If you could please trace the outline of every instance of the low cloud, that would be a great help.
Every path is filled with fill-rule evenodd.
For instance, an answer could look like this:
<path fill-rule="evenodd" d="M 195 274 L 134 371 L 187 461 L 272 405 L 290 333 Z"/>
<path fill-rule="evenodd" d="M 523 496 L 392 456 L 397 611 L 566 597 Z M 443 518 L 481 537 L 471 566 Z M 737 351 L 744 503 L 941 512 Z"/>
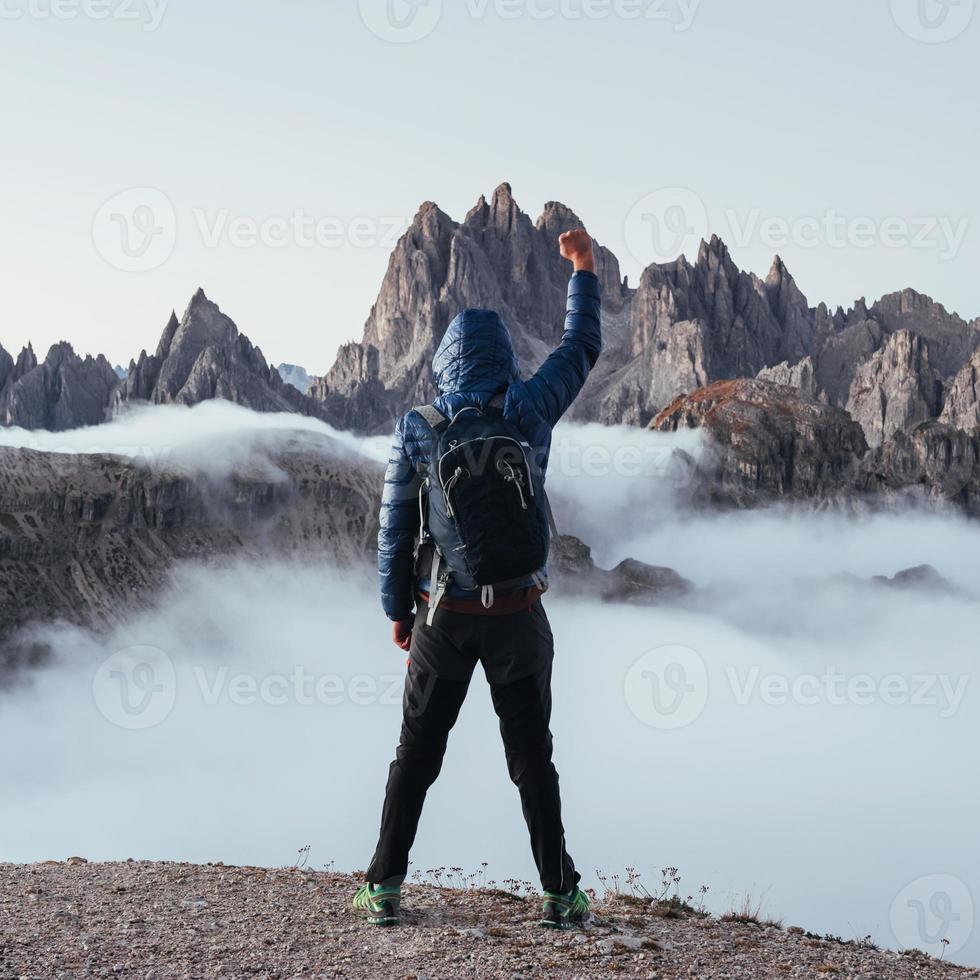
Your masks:
<path fill-rule="evenodd" d="M 670 469 L 635 476 L 615 465 L 588 476 L 567 462 L 590 445 L 613 453 L 626 442 L 697 452 L 697 440 L 660 442 L 656 434 L 562 425 L 550 482 L 565 528 L 586 537 L 607 564 L 628 556 L 674 567 L 699 588 L 684 604 L 642 609 L 550 596 L 545 600 L 556 638 L 554 723 L 570 850 L 591 884 L 595 871 L 637 867 L 652 887 L 666 865 L 681 868 L 683 896 L 709 884 L 709 906 L 718 912 L 745 891 L 766 897 L 766 911 L 814 930 L 908 945 L 908 935 L 894 932 L 894 906 L 922 882 L 955 876 L 980 895 L 980 881 L 966 862 L 980 797 L 972 775 L 972 752 L 980 734 L 975 646 L 980 627 L 975 577 L 980 527 L 955 517 L 908 513 L 859 518 L 772 510 L 693 516 L 679 508 Z M 104 636 L 61 626 L 42 631 L 57 660 L 25 686 L 0 696 L 0 743 L 15 747 L 0 762 L 0 860 L 145 857 L 285 864 L 308 842 L 316 866 L 365 867 L 374 845 L 386 772 L 398 735 L 404 657 L 390 642 L 372 571 L 338 573 L 326 564 L 238 564 L 218 570 L 182 565 L 157 605 Z M 490 877 L 534 879 L 516 792 L 509 783 L 487 691 L 479 671 L 451 742 L 443 775 L 429 796 L 412 867 L 491 865 Z M 256 431 L 279 438 L 300 430 L 381 462 L 388 440 L 358 441 L 297 417 L 259 417 L 222 406 L 217 414 L 183 410 L 113 423 L 139 444 L 163 428 L 177 459 L 201 459 L 204 445 L 253 445 Z M 951 586 L 898 587 L 870 581 L 927 561 Z M 952 959 L 980 963 L 973 918 Z"/>
<path fill-rule="evenodd" d="M 143 406 L 130 409 L 109 423 L 62 432 L 0 427 L 0 445 L 74 456 L 109 454 L 149 468 L 177 467 L 215 479 L 224 479 L 255 465 L 269 465 L 270 457 L 289 448 L 312 449 L 331 454 L 345 452 L 381 464 L 387 457 L 388 439 L 354 437 L 314 418 L 288 413 L 259 413 L 223 400 L 211 400 L 189 407 L 181 405 Z"/>

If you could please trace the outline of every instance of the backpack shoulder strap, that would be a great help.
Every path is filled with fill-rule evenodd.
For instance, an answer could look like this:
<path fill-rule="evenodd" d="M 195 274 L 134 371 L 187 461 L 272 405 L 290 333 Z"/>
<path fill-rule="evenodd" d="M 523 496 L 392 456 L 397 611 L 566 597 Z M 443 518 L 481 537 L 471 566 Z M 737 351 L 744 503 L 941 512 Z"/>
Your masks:
<path fill-rule="evenodd" d="M 438 409 L 434 405 L 426 404 L 427 405 L 415 406 L 412 410 L 421 416 L 433 431 L 440 432 L 448 425 L 449 419 Z"/>

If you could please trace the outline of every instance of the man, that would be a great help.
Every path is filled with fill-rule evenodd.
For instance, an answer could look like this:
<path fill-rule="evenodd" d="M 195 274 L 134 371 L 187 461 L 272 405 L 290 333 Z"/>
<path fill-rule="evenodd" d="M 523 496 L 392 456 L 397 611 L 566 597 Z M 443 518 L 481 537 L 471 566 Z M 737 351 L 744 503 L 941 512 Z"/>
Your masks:
<path fill-rule="evenodd" d="M 490 586 L 462 585 L 464 574 L 439 575 L 438 558 L 430 568 L 425 550 L 417 562 L 418 540 L 426 541 L 425 503 L 437 489 L 433 484 L 439 430 L 458 419 L 498 418 L 532 452 L 542 481 L 550 450 L 552 429 L 579 393 L 601 352 L 600 285 L 596 275 L 592 240 L 583 229 L 562 234 L 559 253 L 573 264 L 563 339 L 532 378 L 521 381 L 509 333 L 496 312 L 466 309 L 450 325 L 432 361 L 440 397 L 431 405 L 410 411 L 398 422 L 386 475 L 380 521 L 379 562 L 383 608 L 393 624 L 393 642 L 410 653 L 400 743 L 389 773 L 378 845 L 364 885 L 356 894 L 353 907 L 376 925 L 393 925 L 399 920 L 400 892 L 427 790 L 439 775 L 449 733 L 455 723 L 477 661 L 483 665 L 499 720 L 510 776 L 518 788 L 544 893 L 542 926 L 570 929 L 585 918 L 589 901 L 578 885 L 580 878 L 565 847 L 557 772 L 552 764 L 551 707 L 552 634 L 540 598 L 547 585 L 545 569 Z M 515 522 L 528 510 L 535 486 L 506 461 L 497 460 L 505 489 L 512 486 Z M 451 516 L 452 498 L 448 485 L 441 484 Z M 547 554 L 548 526 L 544 525 L 542 563 Z M 471 476 L 461 465 L 455 476 Z M 455 549 L 441 548 L 448 558 Z"/>

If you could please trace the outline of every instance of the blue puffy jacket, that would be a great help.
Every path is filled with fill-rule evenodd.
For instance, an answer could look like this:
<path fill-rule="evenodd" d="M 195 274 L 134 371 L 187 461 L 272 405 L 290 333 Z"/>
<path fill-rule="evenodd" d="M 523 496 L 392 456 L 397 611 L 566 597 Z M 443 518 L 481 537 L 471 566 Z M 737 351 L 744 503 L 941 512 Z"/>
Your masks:
<path fill-rule="evenodd" d="M 550 451 L 552 429 L 577 396 L 601 352 L 601 287 L 596 275 L 581 270 L 573 275 L 569 283 L 565 329 L 561 342 L 529 381 L 521 381 L 510 335 L 497 312 L 469 309 L 457 316 L 446 331 L 433 360 L 434 378 L 441 394 L 433 404 L 450 419 L 464 407 L 476 406 L 484 410 L 494 396 L 506 390 L 504 416 L 518 427 L 534 451 L 536 461 L 544 473 Z M 378 542 L 378 557 L 383 608 L 390 620 L 405 620 L 413 614 L 417 590 L 428 591 L 428 583 L 424 575 L 416 582 L 414 563 L 415 540 L 420 530 L 420 471 L 427 469 L 435 434 L 418 413 L 410 411 L 398 421 L 385 477 Z"/>

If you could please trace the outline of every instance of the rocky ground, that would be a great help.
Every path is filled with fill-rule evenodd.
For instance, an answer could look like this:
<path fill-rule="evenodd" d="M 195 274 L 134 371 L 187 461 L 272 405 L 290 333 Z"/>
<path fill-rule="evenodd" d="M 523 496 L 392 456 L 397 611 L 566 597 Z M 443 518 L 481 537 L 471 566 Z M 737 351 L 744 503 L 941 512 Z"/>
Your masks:
<path fill-rule="evenodd" d="M 976 977 L 980 974 L 912 953 L 901 954 L 807 936 L 801 929 L 724 921 L 621 897 L 599 901 L 593 921 L 579 932 L 557 934 L 537 927 L 538 901 L 497 891 L 448 889 L 413 885 L 405 888 L 403 926 L 392 930 L 368 927 L 348 910 L 355 878 L 326 872 L 155 863 L 89 864 L 75 858 L 29 866 L 0 865 L 0 978 L 42 980 L 79 977 L 186 978 L 407 978 L 449 980 L 460 977 L 505 978 L 632 976 L 652 978 L 767 978 L 774 977 L 903 978 Z"/>

